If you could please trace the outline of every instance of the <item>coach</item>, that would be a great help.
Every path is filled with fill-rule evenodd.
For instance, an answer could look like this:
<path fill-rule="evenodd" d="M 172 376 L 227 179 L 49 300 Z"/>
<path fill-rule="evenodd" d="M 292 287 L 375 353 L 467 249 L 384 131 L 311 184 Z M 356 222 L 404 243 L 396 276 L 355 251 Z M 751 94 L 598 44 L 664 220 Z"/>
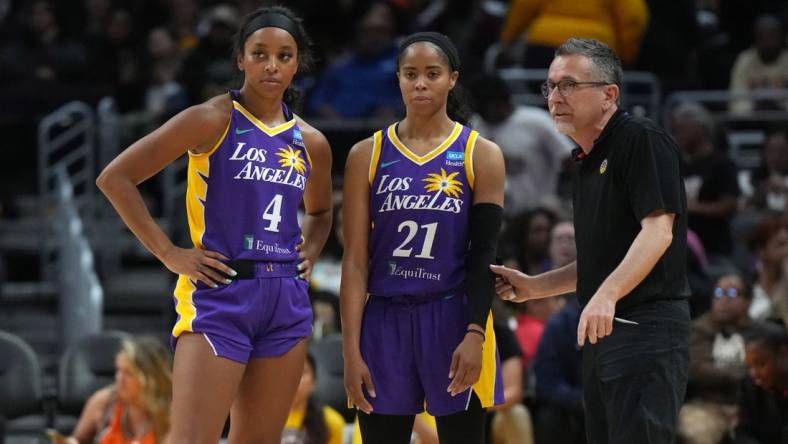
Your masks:
<path fill-rule="evenodd" d="M 571 38 L 557 49 L 542 90 L 558 130 L 572 138 L 579 147 L 573 154 L 579 166 L 573 185 L 577 262 L 534 277 L 503 267 L 493 266 L 493 271 L 500 275 L 496 290 L 502 298 L 519 302 L 575 291 L 583 308 L 577 331 L 578 344 L 583 347 L 583 374 L 586 427 L 589 443 L 671 443 L 686 387 L 689 356 L 689 291 L 684 270 L 687 228 L 686 199 L 679 169 L 679 154 L 675 142 L 652 121 L 630 115 L 617 107 L 623 71 L 614 50 L 597 41 Z"/>

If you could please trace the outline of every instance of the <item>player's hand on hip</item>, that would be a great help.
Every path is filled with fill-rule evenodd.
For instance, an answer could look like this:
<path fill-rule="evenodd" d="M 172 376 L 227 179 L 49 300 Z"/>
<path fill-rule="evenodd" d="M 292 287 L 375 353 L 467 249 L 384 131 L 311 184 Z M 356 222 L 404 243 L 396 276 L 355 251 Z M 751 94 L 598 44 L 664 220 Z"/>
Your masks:
<path fill-rule="evenodd" d="M 298 277 L 308 282 L 311 277 L 311 273 L 314 265 L 312 260 L 306 256 L 306 254 L 301 247 L 302 243 L 299 243 L 296 247 L 296 249 L 299 253 L 299 259 L 298 270 L 299 272 Z"/>
<path fill-rule="evenodd" d="M 523 302 L 527 300 L 532 296 L 528 286 L 528 282 L 529 276 L 517 270 L 505 266 L 495 265 L 490 265 L 490 269 L 496 274 L 496 294 L 503 300 L 515 302 Z"/>
<path fill-rule="evenodd" d="M 463 340 L 453 352 L 449 375 L 448 376 L 451 381 L 446 391 L 454 396 L 465 391 L 478 381 L 480 376 L 482 364 L 482 351 L 484 339 L 481 335 L 470 332 L 465 335 Z"/>
<path fill-rule="evenodd" d="M 358 356 L 350 357 L 345 356 L 344 380 L 344 384 L 347 395 L 351 403 L 364 412 L 368 414 L 372 413 L 373 407 L 363 394 L 362 385 L 373 399 L 376 397 L 375 389 L 370 372 L 362 357 L 358 353 Z"/>
<path fill-rule="evenodd" d="M 587 337 L 591 344 L 595 344 L 600 339 L 612 334 L 613 326 L 613 320 L 615 313 L 615 299 L 607 294 L 597 292 L 589 301 L 582 312 L 579 321 L 577 333 L 577 342 L 579 346 L 583 346 Z"/>
<path fill-rule="evenodd" d="M 199 281 L 211 287 L 217 287 L 223 284 L 229 284 L 231 281 L 227 276 L 231 277 L 236 275 L 237 273 L 221 261 L 228 261 L 229 259 L 223 255 L 217 252 L 197 248 L 187 249 L 174 247 L 163 256 L 162 261 L 169 270 L 175 273 L 188 276 L 191 280 L 195 282 Z"/>

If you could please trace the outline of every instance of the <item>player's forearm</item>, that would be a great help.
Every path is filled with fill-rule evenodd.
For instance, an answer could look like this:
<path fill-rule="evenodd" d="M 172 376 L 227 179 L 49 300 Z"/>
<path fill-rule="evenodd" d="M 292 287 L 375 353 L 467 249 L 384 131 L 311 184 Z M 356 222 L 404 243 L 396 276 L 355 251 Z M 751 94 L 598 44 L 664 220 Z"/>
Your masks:
<path fill-rule="evenodd" d="M 644 226 L 634 240 L 623 260 L 601 285 L 597 292 L 608 295 L 617 301 L 629 294 L 651 271 L 672 242 L 672 232 L 653 227 Z"/>
<path fill-rule="evenodd" d="M 302 224 L 302 234 L 304 238 L 304 242 L 302 246 L 302 250 L 308 259 L 313 261 L 317 259 L 326 242 L 330 232 L 332 220 L 332 213 L 330 209 L 322 212 L 313 214 L 306 214 L 303 219 Z"/>
<path fill-rule="evenodd" d="M 576 262 L 573 262 L 560 268 L 531 277 L 529 284 L 533 295 L 532 299 L 536 299 L 549 297 L 573 292 L 576 290 L 577 276 L 577 271 Z"/>
<path fill-rule="evenodd" d="M 347 355 L 360 352 L 359 346 L 360 342 L 360 334 L 366 295 L 367 269 L 362 266 L 354 264 L 343 263 L 340 293 L 340 310 L 342 325 L 343 347 L 343 354 Z"/>
<path fill-rule="evenodd" d="M 172 242 L 155 221 L 148 210 L 140 193 L 136 186 L 129 179 L 102 174 L 96 181 L 98 188 L 104 193 L 127 226 L 150 252 L 160 260 L 174 246 Z"/>

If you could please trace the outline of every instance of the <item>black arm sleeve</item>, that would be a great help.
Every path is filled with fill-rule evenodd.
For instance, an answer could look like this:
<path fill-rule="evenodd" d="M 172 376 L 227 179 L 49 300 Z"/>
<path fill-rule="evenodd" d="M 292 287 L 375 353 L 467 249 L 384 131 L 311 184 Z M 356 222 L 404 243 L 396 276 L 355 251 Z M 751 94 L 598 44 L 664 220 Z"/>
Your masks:
<path fill-rule="evenodd" d="M 470 212 L 470 247 L 466 264 L 468 307 L 468 322 L 478 324 L 484 328 L 490 310 L 495 289 L 495 277 L 488 265 L 495 263 L 498 237 L 502 223 L 503 211 L 501 206 L 490 203 L 480 203 L 472 206 Z"/>

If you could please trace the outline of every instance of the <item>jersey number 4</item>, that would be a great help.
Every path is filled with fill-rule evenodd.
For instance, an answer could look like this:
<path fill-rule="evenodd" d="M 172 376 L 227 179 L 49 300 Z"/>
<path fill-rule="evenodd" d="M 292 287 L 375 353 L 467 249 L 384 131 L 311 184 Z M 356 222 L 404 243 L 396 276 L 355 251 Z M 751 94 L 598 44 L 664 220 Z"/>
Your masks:
<path fill-rule="evenodd" d="M 267 231 L 278 232 L 278 227 L 282 219 L 281 214 L 282 194 L 276 194 L 267 206 L 263 212 L 262 219 L 270 222 L 264 229 Z"/>
<path fill-rule="evenodd" d="M 408 230 L 405 240 L 393 251 L 392 255 L 396 257 L 410 257 L 413 249 L 407 245 L 411 242 L 418 232 L 420 228 L 424 229 L 426 233 L 420 253 L 414 256 L 417 258 L 434 259 L 431 252 L 438 224 L 437 222 L 423 225 L 420 227 L 414 220 L 406 220 L 399 225 L 398 230 L 399 233 L 406 229 Z"/>

